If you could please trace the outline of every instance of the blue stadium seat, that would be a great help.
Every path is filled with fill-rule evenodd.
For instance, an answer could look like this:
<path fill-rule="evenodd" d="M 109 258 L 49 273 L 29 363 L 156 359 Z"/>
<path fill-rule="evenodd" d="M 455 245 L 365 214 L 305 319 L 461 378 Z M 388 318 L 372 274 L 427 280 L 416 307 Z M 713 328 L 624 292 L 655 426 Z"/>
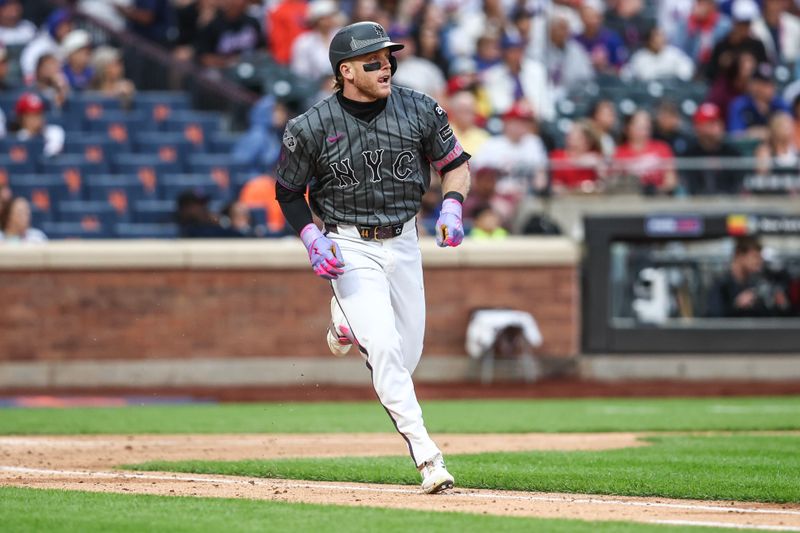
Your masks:
<path fill-rule="evenodd" d="M 191 102 L 187 93 L 179 92 L 145 91 L 137 93 L 134 98 L 134 108 L 142 113 L 160 129 L 164 129 L 166 123 L 175 112 L 187 110 L 191 108 Z"/>
<path fill-rule="evenodd" d="M 94 120 L 86 121 L 87 129 L 92 132 L 103 133 L 109 138 L 118 143 L 123 143 L 130 142 L 134 133 L 145 131 L 153 131 L 156 126 L 151 123 L 143 114 L 138 112 L 108 111 L 98 118 Z"/>
<path fill-rule="evenodd" d="M 165 162 L 160 160 L 157 155 L 151 154 L 119 154 L 115 159 L 115 168 L 117 172 L 136 175 L 148 191 L 158 191 L 161 177 L 168 173 L 181 173 L 181 166 L 176 162 Z"/>
<path fill-rule="evenodd" d="M 186 166 L 186 162 L 189 154 L 196 152 L 202 148 L 192 143 L 185 138 L 183 134 L 174 132 L 159 132 L 157 133 L 146 133 L 135 136 L 135 144 L 137 148 L 137 152 L 152 154 L 156 154 L 161 161 L 166 162 L 177 162 L 183 171 Z"/>
<path fill-rule="evenodd" d="M 79 135 L 68 135 L 65 143 L 64 154 L 83 154 L 86 160 L 97 162 L 104 162 L 110 165 L 115 155 L 121 153 L 130 151 L 131 144 L 127 142 L 117 143 L 104 134 L 90 133 L 82 133 Z"/>
<path fill-rule="evenodd" d="M 13 173 L 21 172 L 28 173 L 38 170 L 38 162 L 43 153 L 43 141 L 39 139 L 34 139 L 27 141 L 19 141 L 10 137 L 0 141 L 0 169 L 4 169 L 6 172 Z"/>
<path fill-rule="evenodd" d="M 207 143 L 213 133 L 221 130 L 222 126 L 220 116 L 215 113 L 204 113 L 193 111 L 176 111 L 166 122 L 165 127 L 166 131 L 170 131 L 182 133 L 185 138 L 197 146 L 204 147 Z"/>
<path fill-rule="evenodd" d="M 157 187 L 151 187 L 137 175 L 132 173 L 126 174 L 116 174 L 97 175 L 87 178 L 85 185 L 86 197 L 90 200 L 104 200 L 108 198 L 109 192 L 116 190 L 123 190 L 130 201 L 143 200 L 157 200 L 159 197 L 159 192 Z"/>
<path fill-rule="evenodd" d="M 89 219 L 84 222 L 45 222 L 40 225 L 40 229 L 51 239 L 99 239 L 111 237 L 111 233 L 100 225 L 95 223 Z"/>
<path fill-rule="evenodd" d="M 66 201 L 59 204 L 58 209 L 59 215 L 58 217 L 60 222 L 75 222 L 80 223 L 87 227 L 92 228 L 99 225 L 107 235 L 111 235 L 113 228 L 116 223 L 130 221 L 129 212 L 121 213 L 108 203 L 103 201 Z"/>
<path fill-rule="evenodd" d="M 13 174 L 8 181 L 13 193 L 26 198 L 41 210 L 53 212 L 58 202 L 64 200 L 82 200 L 82 189 L 71 187 L 62 175 L 54 174 Z"/>
<path fill-rule="evenodd" d="M 162 224 L 154 223 L 120 223 L 115 226 L 115 235 L 120 238 L 141 239 L 165 239 L 176 238 L 180 235 L 177 224 L 171 223 Z"/>
<path fill-rule="evenodd" d="M 101 93 L 90 91 L 72 93 L 66 102 L 64 110 L 65 113 L 84 123 L 89 123 L 100 119 L 110 112 L 118 112 L 122 110 L 122 107 L 120 99 L 104 95 Z"/>
<path fill-rule="evenodd" d="M 133 203 L 133 218 L 137 223 L 160 224 L 173 222 L 176 209 L 176 203 L 171 200 L 140 200 Z"/>
<path fill-rule="evenodd" d="M 12 90 L 0 92 L 0 109 L 2 109 L 8 121 L 15 117 L 15 105 L 20 96 L 26 91 L 22 88 L 17 90 Z"/>
<path fill-rule="evenodd" d="M 229 184 L 215 180 L 209 176 L 189 174 L 166 174 L 161 181 L 161 188 L 164 198 L 173 200 L 177 198 L 179 194 L 187 190 L 191 190 L 208 195 L 212 199 L 216 201 L 227 201 L 231 196 L 231 190 Z"/>
<path fill-rule="evenodd" d="M 237 195 L 241 187 L 236 185 L 236 177 L 243 172 L 244 169 L 234 164 L 230 156 L 226 154 L 211 154 L 202 153 L 198 154 L 190 154 L 188 158 L 188 169 L 193 174 L 211 177 L 215 181 L 223 188 L 229 189 Z"/>

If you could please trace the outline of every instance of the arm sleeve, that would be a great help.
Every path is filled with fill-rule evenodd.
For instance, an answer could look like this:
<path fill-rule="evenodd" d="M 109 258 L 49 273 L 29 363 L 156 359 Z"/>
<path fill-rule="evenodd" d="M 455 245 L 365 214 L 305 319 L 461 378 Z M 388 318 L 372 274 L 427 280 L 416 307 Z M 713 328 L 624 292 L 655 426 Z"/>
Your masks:
<path fill-rule="evenodd" d="M 307 202 L 302 192 L 293 191 L 284 187 L 279 183 L 276 183 L 276 197 L 278 201 L 285 218 L 288 223 L 298 235 L 305 226 L 313 221 L 311 212 Z"/>
<path fill-rule="evenodd" d="M 304 133 L 295 120 L 288 123 L 284 131 L 277 170 L 277 181 L 285 188 L 297 192 L 304 192 L 308 183 L 315 173 L 314 162 L 316 158 L 312 143 L 306 143 Z"/>
<path fill-rule="evenodd" d="M 470 158 L 456 138 L 448 120 L 447 113 L 433 99 L 425 98 L 423 108 L 426 130 L 423 137 L 423 150 L 433 166 L 440 174 L 454 168 L 453 163 L 458 162 L 457 166 Z"/>

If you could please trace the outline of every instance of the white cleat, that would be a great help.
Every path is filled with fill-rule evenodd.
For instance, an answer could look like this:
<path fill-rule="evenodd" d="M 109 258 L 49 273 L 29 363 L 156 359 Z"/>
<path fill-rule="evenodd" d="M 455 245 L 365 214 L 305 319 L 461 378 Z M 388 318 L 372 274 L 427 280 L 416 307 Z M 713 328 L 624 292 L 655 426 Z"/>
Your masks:
<path fill-rule="evenodd" d="M 454 484 L 454 478 L 447 470 L 441 454 L 438 454 L 431 459 L 423 464 L 419 469 L 422 479 L 422 491 L 428 494 L 433 494 L 453 488 Z"/>
<path fill-rule="evenodd" d="M 335 298 L 331 298 L 331 315 L 332 319 L 327 332 L 326 340 L 332 354 L 338 357 L 342 357 L 349 353 L 351 346 L 355 345 L 354 337 L 347 326 L 342 324 L 346 320 Z"/>

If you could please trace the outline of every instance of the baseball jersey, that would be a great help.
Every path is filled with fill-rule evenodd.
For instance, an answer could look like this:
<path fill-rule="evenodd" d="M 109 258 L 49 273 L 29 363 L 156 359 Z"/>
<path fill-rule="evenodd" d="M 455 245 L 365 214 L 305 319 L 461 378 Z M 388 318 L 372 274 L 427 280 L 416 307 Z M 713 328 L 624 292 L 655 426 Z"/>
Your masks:
<path fill-rule="evenodd" d="M 326 223 L 373 226 L 395 225 L 410 220 L 420 209 L 422 196 L 430 184 L 430 166 L 440 171 L 465 154 L 449 124 L 446 112 L 429 96 L 404 87 L 394 86 L 383 111 L 369 122 L 358 119 L 343 109 L 335 94 L 322 100 L 287 124 L 283 137 L 283 147 L 277 171 L 280 184 L 293 191 L 304 191 L 308 185 L 311 209 Z"/>

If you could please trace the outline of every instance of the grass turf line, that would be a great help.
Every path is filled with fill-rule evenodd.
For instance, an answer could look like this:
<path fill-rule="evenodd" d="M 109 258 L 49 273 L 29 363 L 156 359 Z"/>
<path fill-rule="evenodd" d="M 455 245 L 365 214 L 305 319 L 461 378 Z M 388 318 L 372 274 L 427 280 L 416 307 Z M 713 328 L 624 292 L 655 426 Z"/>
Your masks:
<path fill-rule="evenodd" d="M 444 532 L 458 531 L 483 533 L 487 531 L 518 532 L 543 531 L 558 533 L 674 533 L 686 531 L 697 532 L 696 528 L 612 522 L 590 522 L 476 515 L 448 512 L 430 512 L 286 503 L 250 500 L 114 494 L 0 487 L 0 523 L 6 533 L 45 531 L 49 533 L 96 533 L 185 532 L 235 533 L 244 532 L 287 531 L 363 532 L 404 533 L 409 531 Z M 727 529 L 712 529 L 712 531 L 735 531 Z"/>
<path fill-rule="evenodd" d="M 754 501 L 762 502 L 797 503 L 800 497 L 800 436 L 757 436 L 735 435 L 731 436 L 661 436 L 646 439 L 653 444 L 646 447 L 590 452 L 520 452 L 446 456 L 448 468 L 453 472 L 460 487 L 531 491 L 666 497 L 684 499 Z M 139 470 L 188 472 L 202 474 L 221 474 L 273 478 L 403 484 L 419 484 L 419 477 L 406 457 L 358 458 L 262 460 L 223 462 L 202 461 L 152 462 L 124 467 Z"/>
<path fill-rule="evenodd" d="M 426 424 L 431 432 L 474 433 L 661 431 L 726 430 L 800 430 L 800 396 L 786 397 L 673 399 L 479 400 L 422 401 Z M 294 403 L 155 406 L 112 408 L 35 409 L 23 408 L 0 408 L 0 434 L 60 434 L 281 433 L 354 432 L 394 432 L 394 427 L 377 401 L 364 402 Z"/>

